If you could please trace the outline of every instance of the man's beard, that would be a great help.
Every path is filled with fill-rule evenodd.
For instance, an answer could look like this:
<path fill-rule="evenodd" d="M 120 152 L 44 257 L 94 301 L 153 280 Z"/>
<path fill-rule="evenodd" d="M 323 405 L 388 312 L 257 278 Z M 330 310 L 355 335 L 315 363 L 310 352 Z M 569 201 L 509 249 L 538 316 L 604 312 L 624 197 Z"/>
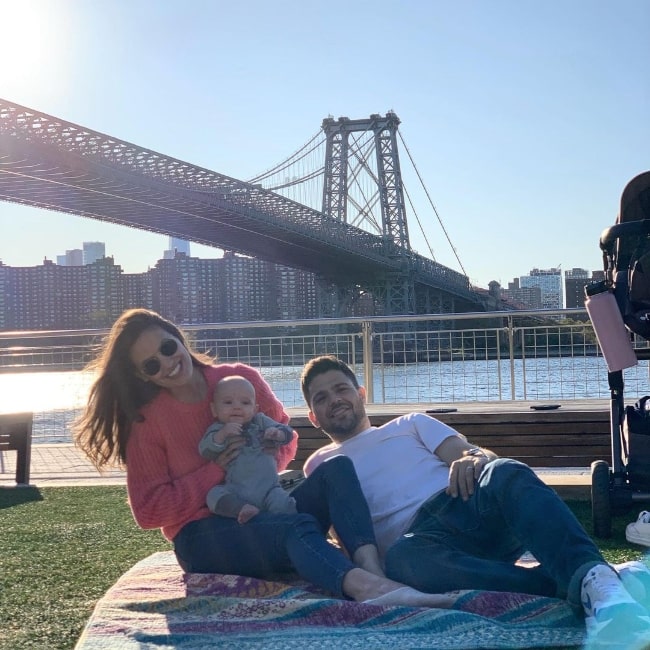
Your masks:
<path fill-rule="evenodd" d="M 353 408 L 341 419 L 336 421 L 332 420 L 330 423 L 326 432 L 333 438 L 339 441 L 344 440 L 356 434 L 360 422 L 362 418 L 355 408 Z"/>

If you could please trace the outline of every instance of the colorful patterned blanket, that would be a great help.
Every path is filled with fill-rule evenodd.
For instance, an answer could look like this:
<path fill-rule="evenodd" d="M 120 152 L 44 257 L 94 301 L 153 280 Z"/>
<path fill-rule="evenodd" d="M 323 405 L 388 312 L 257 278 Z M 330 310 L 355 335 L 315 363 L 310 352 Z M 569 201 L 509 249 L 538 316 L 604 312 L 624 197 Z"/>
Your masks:
<path fill-rule="evenodd" d="M 454 607 L 450 610 L 379 606 L 345 601 L 329 597 L 303 582 L 272 582 L 232 575 L 210 574 L 183 574 L 171 552 L 160 552 L 143 559 L 118 579 L 98 603 L 76 646 L 76 650 L 119 650 L 166 649 L 203 650 L 207 648 L 277 650 L 340 650 L 397 648 L 401 650 L 430 648 L 463 650 L 580 647 L 585 640 L 584 624 L 563 600 L 521 594 L 479 591 L 460 592 Z"/>

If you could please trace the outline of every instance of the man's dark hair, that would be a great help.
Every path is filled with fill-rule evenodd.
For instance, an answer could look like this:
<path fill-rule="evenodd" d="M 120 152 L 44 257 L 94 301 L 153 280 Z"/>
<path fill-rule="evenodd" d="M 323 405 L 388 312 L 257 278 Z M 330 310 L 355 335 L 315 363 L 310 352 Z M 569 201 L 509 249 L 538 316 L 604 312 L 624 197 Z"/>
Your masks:
<path fill-rule="evenodd" d="M 319 375 L 332 370 L 342 371 L 352 382 L 355 388 L 359 388 L 359 384 L 355 374 L 347 364 L 333 355 L 323 355 L 314 358 L 307 362 L 302 371 L 300 380 L 302 393 L 306 403 L 310 406 L 309 397 L 309 388 L 312 381 Z"/>

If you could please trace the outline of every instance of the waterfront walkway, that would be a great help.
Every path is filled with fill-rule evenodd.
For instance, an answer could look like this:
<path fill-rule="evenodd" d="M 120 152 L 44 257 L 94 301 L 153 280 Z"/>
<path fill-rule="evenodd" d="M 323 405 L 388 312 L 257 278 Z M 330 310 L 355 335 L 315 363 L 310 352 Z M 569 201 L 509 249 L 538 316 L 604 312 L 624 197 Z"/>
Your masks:
<path fill-rule="evenodd" d="M 57 444 L 37 444 L 32 446 L 31 461 L 30 486 L 37 487 L 125 485 L 125 473 L 116 469 L 100 474 L 76 447 L 68 442 Z M 591 479 L 589 468 L 536 468 L 535 470 L 545 483 L 552 486 L 563 498 L 588 499 Z M 0 488 L 9 488 L 16 487 L 15 476 L 15 451 L 0 452 Z"/>
<path fill-rule="evenodd" d="M 57 444 L 32 444 L 31 454 L 30 486 L 40 487 L 61 486 L 104 485 L 125 485 L 125 471 L 113 470 L 100 474 L 80 450 L 70 443 L 59 443 Z M 9 487 L 16 486 L 15 477 L 15 452 L 5 451 L 0 453 L 0 487 Z"/>

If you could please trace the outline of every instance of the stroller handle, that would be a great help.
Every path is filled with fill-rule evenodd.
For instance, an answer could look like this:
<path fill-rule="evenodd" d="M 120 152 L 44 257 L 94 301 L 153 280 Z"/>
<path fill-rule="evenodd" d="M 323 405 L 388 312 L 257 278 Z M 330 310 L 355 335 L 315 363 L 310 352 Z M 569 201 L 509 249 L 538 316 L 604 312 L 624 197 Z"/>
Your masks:
<path fill-rule="evenodd" d="M 650 219 L 640 220 L 617 224 L 606 229 L 601 233 L 600 240 L 600 248 L 607 251 L 620 237 L 632 236 L 645 234 L 646 235 L 650 234 Z"/>

